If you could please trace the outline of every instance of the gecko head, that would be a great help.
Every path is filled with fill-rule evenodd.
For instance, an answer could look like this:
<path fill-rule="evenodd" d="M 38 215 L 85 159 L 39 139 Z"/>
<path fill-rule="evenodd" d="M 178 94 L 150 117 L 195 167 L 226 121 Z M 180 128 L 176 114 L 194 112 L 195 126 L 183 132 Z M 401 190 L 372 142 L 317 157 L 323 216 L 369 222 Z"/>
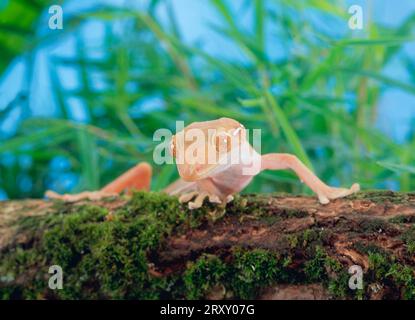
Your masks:
<path fill-rule="evenodd" d="M 171 154 L 175 157 L 178 170 L 182 179 L 186 181 L 196 181 L 208 177 L 225 170 L 231 165 L 231 153 L 239 150 L 241 143 L 246 140 L 246 131 L 243 125 L 237 121 L 229 118 L 221 118 L 216 120 L 201 122 L 195 122 L 189 125 L 172 137 L 170 149 Z"/>

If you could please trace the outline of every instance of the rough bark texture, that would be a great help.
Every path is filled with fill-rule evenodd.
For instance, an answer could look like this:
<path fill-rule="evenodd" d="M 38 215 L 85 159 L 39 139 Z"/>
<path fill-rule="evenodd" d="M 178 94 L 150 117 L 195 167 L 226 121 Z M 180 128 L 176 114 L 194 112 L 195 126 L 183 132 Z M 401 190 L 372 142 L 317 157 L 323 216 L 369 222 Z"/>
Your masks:
<path fill-rule="evenodd" d="M 224 208 L 206 204 L 201 210 L 189 211 L 174 198 L 156 193 L 136 193 L 131 200 L 123 197 L 94 202 L 88 201 L 72 204 L 39 200 L 9 201 L 0 203 L 0 298 L 64 298 L 191 299 L 207 298 L 214 299 L 243 298 L 274 299 L 415 299 L 415 193 L 396 193 L 388 191 L 370 191 L 334 201 L 327 205 L 320 205 L 314 197 L 286 195 L 246 195 L 238 197 Z M 60 265 L 64 271 L 63 290 L 53 290 L 48 287 L 49 265 Z M 353 265 L 361 266 L 363 273 L 363 289 L 349 289 L 349 268 Z"/>

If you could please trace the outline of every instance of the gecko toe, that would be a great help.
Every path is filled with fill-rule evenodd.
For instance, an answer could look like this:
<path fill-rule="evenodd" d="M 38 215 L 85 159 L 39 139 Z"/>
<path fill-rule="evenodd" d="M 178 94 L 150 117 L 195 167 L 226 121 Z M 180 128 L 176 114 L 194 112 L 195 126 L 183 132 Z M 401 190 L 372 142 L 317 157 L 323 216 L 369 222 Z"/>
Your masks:
<path fill-rule="evenodd" d="M 180 196 L 179 198 L 179 202 L 182 203 L 186 203 L 193 199 L 198 193 L 194 191 L 195 192 L 192 192 L 186 193 Z"/>
<path fill-rule="evenodd" d="M 188 208 L 191 210 L 197 209 L 201 207 L 201 204 L 199 204 L 195 202 L 188 202 Z"/>
<path fill-rule="evenodd" d="M 332 200 L 345 197 L 357 192 L 360 190 L 360 185 L 356 183 L 354 183 L 349 189 L 345 188 L 330 188 L 321 194 L 318 195 L 319 202 L 322 204 L 327 204 Z"/>
<path fill-rule="evenodd" d="M 211 203 L 215 203 L 219 204 L 222 203 L 221 199 L 216 195 L 209 195 L 209 200 Z"/>
<path fill-rule="evenodd" d="M 318 195 L 319 202 L 324 205 L 324 204 L 328 204 L 330 201 L 328 197 L 324 195 Z"/>
<path fill-rule="evenodd" d="M 225 201 L 227 202 L 225 203 L 229 203 L 233 201 L 234 199 L 235 198 L 231 195 L 229 195 L 227 196 Z"/>
<path fill-rule="evenodd" d="M 201 192 L 203 193 L 199 193 L 194 201 L 188 203 L 188 206 L 190 210 L 196 209 L 201 207 L 203 204 L 205 198 L 209 196 L 206 192 Z"/>
<path fill-rule="evenodd" d="M 360 185 L 358 183 L 354 183 L 351 187 L 350 189 L 351 193 L 355 193 L 359 191 L 360 191 Z"/>

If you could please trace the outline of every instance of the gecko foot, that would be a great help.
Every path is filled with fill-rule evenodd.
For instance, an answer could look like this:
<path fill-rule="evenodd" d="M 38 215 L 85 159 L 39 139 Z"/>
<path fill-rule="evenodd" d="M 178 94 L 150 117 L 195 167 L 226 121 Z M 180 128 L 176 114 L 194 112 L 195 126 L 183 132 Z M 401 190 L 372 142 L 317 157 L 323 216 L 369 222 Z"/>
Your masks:
<path fill-rule="evenodd" d="M 345 188 L 336 188 L 332 187 L 325 191 L 325 192 L 318 194 L 318 198 L 320 203 L 322 204 L 326 204 L 335 199 L 345 197 L 354 193 L 358 192 L 360 189 L 360 185 L 356 183 L 354 183 L 349 189 Z"/>
<path fill-rule="evenodd" d="M 188 203 L 188 206 L 190 210 L 196 209 L 201 207 L 203 205 L 203 201 L 207 198 L 209 199 L 209 202 L 218 204 L 222 203 L 221 199 L 216 195 L 207 193 L 208 192 L 200 192 L 194 191 L 192 192 L 186 193 L 180 196 L 179 198 L 179 202 L 182 203 Z M 190 200 L 195 199 L 192 201 Z"/>
<path fill-rule="evenodd" d="M 234 199 L 235 198 L 231 195 L 228 195 L 225 200 L 226 203 L 229 203 L 233 201 Z"/>
<path fill-rule="evenodd" d="M 87 191 L 76 194 L 59 194 L 53 191 L 49 190 L 45 193 L 46 197 L 50 199 L 57 199 L 61 200 L 65 202 L 76 202 L 82 200 L 88 199 L 89 200 L 99 200 L 106 197 L 109 197 L 118 195 L 117 193 L 113 193 L 98 191 Z"/>

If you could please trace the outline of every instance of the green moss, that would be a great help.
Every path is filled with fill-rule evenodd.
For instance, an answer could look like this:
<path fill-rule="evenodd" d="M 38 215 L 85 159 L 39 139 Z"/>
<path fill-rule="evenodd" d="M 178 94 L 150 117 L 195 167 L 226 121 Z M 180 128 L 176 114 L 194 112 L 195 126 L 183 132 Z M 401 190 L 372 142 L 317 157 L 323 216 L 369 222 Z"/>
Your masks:
<path fill-rule="evenodd" d="M 365 290 L 363 289 L 359 289 L 353 290 L 349 288 L 349 280 L 351 276 L 348 272 L 348 268 L 342 265 L 339 261 L 332 258 L 327 255 L 325 261 L 325 266 L 327 274 L 328 279 L 327 284 L 328 289 L 334 298 L 338 299 L 342 299 L 349 298 L 361 300 L 364 298 Z"/>
<path fill-rule="evenodd" d="M 243 197 L 239 195 L 236 195 L 233 201 L 227 205 L 226 213 L 230 215 L 246 215 L 253 216 L 257 217 L 266 216 L 263 209 L 268 206 L 269 198 L 261 195 L 246 195 Z"/>
<path fill-rule="evenodd" d="M 403 293 L 402 295 L 404 299 L 415 300 L 415 274 L 414 269 L 407 266 L 403 266 L 399 264 L 394 263 L 390 268 L 386 276 L 392 277 L 396 284 L 403 288 Z"/>
<path fill-rule="evenodd" d="M 324 262 L 324 266 L 325 266 L 327 272 L 329 272 L 340 273 L 343 269 L 343 267 L 341 263 L 337 260 L 331 257 L 326 254 Z"/>
<path fill-rule="evenodd" d="M 354 297 L 357 298 L 356 294 L 362 295 L 362 292 L 357 293 L 349 288 L 348 283 L 350 276 L 347 271 L 346 267 L 342 265 L 339 261 L 329 256 L 323 248 L 317 245 L 311 257 L 304 265 L 304 272 L 306 276 L 306 281 L 312 283 L 318 282 L 323 284 L 327 287 L 329 292 L 333 297 L 342 299 Z"/>
<path fill-rule="evenodd" d="M 415 252 L 415 226 L 411 226 L 409 229 L 402 233 L 400 237 L 402 241 L 406 244 L 408 255 L 412 257 Z"/>
<path fill-rule="evenodd" d="M 394 223 L 415 223 L 415 215 L 401 215 L 394 217 L 390 219 L 389 218 L 389 222 Z"/>
<path fill-rule="evenodd" d="M 86 298 L 158 298 L 164 291 L 163 287 L 168 285 L 169 279 L 156 279 L 148 273 L 148 253 L 158 248 L 166 237 L 179 225 L 184 228 L 199 223 L 204 213 L 196 210 L 193 215 L 189 215 L 182 207 L 175 198 L 163 194 L 142 192 L 135 194 L 126 206 L 114 214 L 112 219 L 106 219 L 108 210 L 94 206 L 72 206 L 70 210 L 67 205 L 58 205 L 63 211 L 42 217 L 27 219 L 20 225 L 26 232 L 31 231 L 35 238 L 31 241 L 32 247 L 21 250 L 7 252 L 1 264 L 1 274 L 9 274 L 12 278 L 20 274 L 27 277 L 32 277 L 28 273 L 28 266 L 35 266 L 45 272 L 23 290 L 11 289 L 2 280 L 0 287 L 7 287 L 3 296 L 18 295 L 25 297 L 32 297 L 37 294 L 71 299 Z M 60 265 L 64 271 L 64 289 L 55 291 L 46 290 L 49 265 Z M 16 266 L 22 266 L 22 270 L 16 269 Z M 43 229 L 44 235 L 37 234 Z"/>
<path fill-rule="evenodd" d="M 320 247 L 316 247 L 314 258 L 310 260 L 305 263 L 304 271 L 307 277 L 307 279 L 311 282 L 319 282 L 324 281 L 327 279 L 327 275 L 325 267 L 326 265 L 326 261 L 327 255 L 324 250 Z"/>
<path fill-rule="evenodd" d="M 389 223 L 381 219 L 364 219 L 359 222 L 359 226 L 363 232 L 380 232 L 389 231 L 392 227 Z"/>
<path fill-rule="evenodd" d="M 157 250 L 164 245 L 166 239 L 171 233 L 179 234 L 212 220 L 208 213 L 217 208 L 211 204 L 191 212 L 175 198 L 160 193 L 135 193 L 131 200 L 108 218 L 108 210 L 90 205 L 79 206 L 59 203 L 55 212 L 39 217 L 32 217 L 19 221 L 22 232 L 32 237 L 21 247 L 5 250 L 0 264 L 0 298 L 20 298 L 97 299 L 101 298 L 120 299 L 180 299 L 184 298 L 195 299 L 204 297 L 215 286 L 222 285 L 230 296 L 244 299 L 256 297 L 262 288 L 278 283 L 309 283 L 318 282 L 324 284 L 335 297 L 364 298 L 365 291 L 351 291 L 348 287 L 349 275 L 345 267 L 336 259 L 328 255 L 323 246 L 330 242 L 331 233 L 312 228 L 288 235 L 283 240 L 283 249 L 277 253 L 261 249 L 226 248 L 214 255 L 204 255 L 186 267 L 182 266 L 168 276 L 158 276 L 150 270 Z M 404 297 L 414 299 L 414 285 L 413 268 L 398 263 L 374 244 L 356 244 L 356 249 L 369 256 L 370 269 L 365 278 L 365 283 L 377 282 L 400 288 Z M 64 269 L 64 286 L 63 290 L 51 291 L 47 287 L 49 265 L 58 264 Z M 249 197 L 238 197 L 229 214 L 253 215 Z M 414 252 L 414 228 L 403 233 L 401 237 L 407 244 L 408 252 Z M 258 219 L 281 218 L 276 213 L 263 210 Z M 383 221 L 376 221 L 372 224 L 363 226 L 368 230 L 384 228 Z M 300 218 L 305 213 L 286 212 L 288 218 Z M 259 196 L 260 202 L 266 207 L 265 197 Z M 41 270 L 35 275 L 29 270 Z"/>
<path fill-rule="evenodd" d="M 292 249 L 298 248 L 302 249 L 306 248 L 306 251 L 313 253 L 316 246 L 322 246 L 326 242 L 327 242 L 330 237 L 330 235 L 327 231 L 323 230 L 319 230 L 315 228 L 312 228 L 302 231 L 291 234 L 286 235 L 281 241 L 286 243 L 285 247 Z"/>
<path fill-rule="evenodd" d="M 390 263 L 387 257 L 384 255 L 377 252 L 369 252 L 368 258 L 369 264 L 369 269 L 373 271 L 375 276 L 375 279 L 382 279 L 386 276 L 388 272 L 390 267 Z"/>
<path fill-rule="evenodd" d="M 302 237 L 302 243 L 303 247 L 304 247 L 313 242 L 316 241 L 320 240 L 320 236 L 319 232 L 314 229 L 307 229 L 303 232 Z"/>
<path fill-rule="evenodd" d="M 328 284 L 327 286 L 329 291 L 333 296 L 333 297 L 342 299 L 347 297 L 351 295 L 351 291 L 349 288 L 348 283 L 350 276 L 345 270 L 341 270 L 341 271 L 335 274 L 329 279 Z"/>
<path fill-rule="evenodd" d="M 367 243 L 357 242 L 353 244 L 353 248 L 357 250 L 359 252 L 367 255 L 376 253 L 382 256 L 386 256 L 386 252 L 381 248 L 375 244 L 373 243 Z"/>
<path fill-rule="evenodd" d="M 300 249 L 302 250 L 305 248 L 307 252 L 311 253 L 314 252 L 316 246 L 322 246 L 326 242 L 327 242 L 330 237 L 326 230 L 320 230 L 316 228 L 311 228 L 305 230 L 289 234 L 283 236 L 280 241 L 281 243 L 280 247 L 287 249 L 292 252 L 296 249 Z"/>
<path fill-rule="evenodd" d="M 234 259 L 231 270 L 231 286 L 235 296 L 244 299 L 254 298 L 258 293 L 259 288 L 267 286 L 281 277 L 281 271 L 278 257 L 274 254 L 265 250 L 256 249 L 249 251 L 238 249 L 236 249 L 233 255 Z"/>
<path fill-rule="evenodd" d="M 62 219 L 62 223 L 51 228 L 46 232 L 42 240 L 41 250 L 51 264 L 59 265 L 65 270 L 74 267 L 85 254 L 89 252 L 91 247 L 100 241 L 104 235 L 104 221 L 107 211 L 98 207 L 83 207 L 79 212 L 68 216 Z"/>
<path fill-rule="evenodd" d="M 286 236 L 287 241 L 289 244 L 289 248 L 292 249 L 293 249 L 297 247 L 299 243 L 299 237 L 297 235 L 293 234 L 290 234 Z"/>
<path fill-rule="evenodd" d="M 407 202 L 409 198 L 409 194 L 405 193 L 389 191 L 390 190 L 367 190 L 365 191 L 361 191 L 350 196 L 347 198 L 354 200 L 369 200 L 373 202 L 378 203 L 384 204 L 388 202 L 391 203 L 397 203 L 401 204 Z"/>
<path fill-rule="evenodd" d="M 412 267 L 403 265 L 396 262 L 394 257 L 385 254 L 369 252 L 369 272 L 366 276 L 367 279 L 372 282 L 379 282 L 396 287 L 400 290 L 404 299 L 415 299 L 415 271 Z"/>
<path fill-rule="evenodd" d="M 288 266 L 291 262 L 289 257 L 282 258 L 275 254 L 266 250 L 256 249 L 251 250 L 235 248 L 232 253 L 232 259 L 226 263 L 222 262 L 216 255 L 203 255 L 194 263 L 190 264 L 183 276 L 186 289 L 186 297 L 189 299 L 196 299 L 204 297 L 211 288 L 217 285 L 223 285 L 228 292 L 232 292 L 232 296 L 236 298 L 247 299 L 255 298 L 258 294 L 259 290 L 275 282 L 285 281 L 289 279 Z"/>
<path fill-rule="evenodd" d="M 411 227 L 401 234 L 400 238 L 406 243 L 412 242 L 415 241 L 415 226 L 413 226 Z"/>
<path fill-rule="evenodd" d="M 407 245 L 407 251 L 409 255 L 413 256 L 415 253 L 415 241 L 411 240 L 406 243 Z"/>
<path fill-rule="evenodd" d="M 261 222 L 265 223 L 266 225 L 271 226 L 281 221 L 283 218 L 277 215 L 262 215 L 260 218 Z M 242 216 L 240 220 L 241 222 L 245 220 L 247 216 L 245 215 L 243 216 Z M 257 218 L 258 220 L 258 215 Z"/>
<path fill-rule="evenodd" d="M 225 264 L 216 256 L 212 255 L 203 255 L 194 263 L 190 265 L 184 274 L 183 278 L 186 289 L 186 295 L 188 299 L 198 299 L 203 297 L 207 292 L 211 288 L 215 285 L 219 284 L 223 281 L 227 268 Z"/>
<path fill-rule="evenodd" d="M 295 209 L 293 209 L 283 208 L 281 214 L 280 212 L 280 216 L 286 219 L 293 218 L 303 218 L 309 216 L 309 213 L 306 211 Z"/>

